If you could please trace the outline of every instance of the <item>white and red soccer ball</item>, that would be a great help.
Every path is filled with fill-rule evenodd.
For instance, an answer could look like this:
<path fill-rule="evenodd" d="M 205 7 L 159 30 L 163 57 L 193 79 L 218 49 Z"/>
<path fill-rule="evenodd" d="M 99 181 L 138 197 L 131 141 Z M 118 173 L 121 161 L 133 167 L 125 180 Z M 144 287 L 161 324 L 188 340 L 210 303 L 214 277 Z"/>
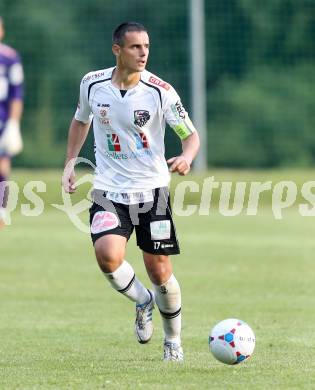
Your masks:
<path fill-rule="evenodd" d="M 218 323 L 212 330 L 209 336 L 209 346 L 210 350 L 216 359 L 223 363 L 231 365 L 240 363 L 248 359 L 253 353 L 255 346 L 255 335 L 249 325 L 242 321 L 237 319 L 227 319 Z"/>

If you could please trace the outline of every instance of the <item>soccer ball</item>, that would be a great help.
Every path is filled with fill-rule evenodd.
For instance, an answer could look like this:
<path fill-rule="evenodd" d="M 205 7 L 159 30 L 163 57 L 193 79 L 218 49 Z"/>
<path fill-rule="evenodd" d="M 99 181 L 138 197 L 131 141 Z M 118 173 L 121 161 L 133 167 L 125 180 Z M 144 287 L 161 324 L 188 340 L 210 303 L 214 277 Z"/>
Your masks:
<path fill-rule="evenodd" d="M 255 336 L 251 328 L 243 321 L 236 319 L 227 319 L 218 323 L 212 330 L 209 336 L 209 346 L 210 350 L 216 359 L 223 363 L 231 365 L 240 363 L 248 359 L 253 353 L 255 346 Z"/>

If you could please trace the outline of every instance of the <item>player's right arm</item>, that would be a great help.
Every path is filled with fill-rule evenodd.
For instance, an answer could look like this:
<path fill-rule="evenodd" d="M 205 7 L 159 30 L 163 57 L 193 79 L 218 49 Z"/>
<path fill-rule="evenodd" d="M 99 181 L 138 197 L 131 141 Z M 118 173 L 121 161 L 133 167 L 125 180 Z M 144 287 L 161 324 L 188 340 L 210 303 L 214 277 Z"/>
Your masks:
<path fill-rule="evenodd" d="M 75 161 L 79 154 L 88 134 L 90 126 L 90 123 L 84 123 L 73 118 L 73 119 L 70 125 L 68 136 L 67 155 L 65 163 L 65 167 L 62 182 L 64 190 L 69 193 L 74 193 L 76 188 L 75 187 L 75 173 L 74 169 Z"/>
<path fill-rule="evenodd" d="M 85 78 L 83 78 L 81 82 L 80 89 L 79 103 L 74 117 L 70 125 L 68 136 L 67 153 L 62 181 L 63 188 L 66 192 L 71 193 L 75 192 L 75 174 L 74 170 L 75 162 L 86 139 L 93 116 L 91 110 L 88 99 L 87 83 L 84 82 Z"/>

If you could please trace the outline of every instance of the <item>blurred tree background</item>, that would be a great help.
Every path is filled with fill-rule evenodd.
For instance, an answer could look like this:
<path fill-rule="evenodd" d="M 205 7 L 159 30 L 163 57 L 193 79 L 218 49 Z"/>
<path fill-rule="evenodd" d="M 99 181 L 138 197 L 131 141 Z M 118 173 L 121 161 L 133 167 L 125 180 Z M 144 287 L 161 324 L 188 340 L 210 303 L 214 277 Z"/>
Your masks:
<path fill-rule="evenodd" d="M 314 51 L 315 33 L 315 0 L 205 0 L 208 109 L 208 166 L 249 167 L 315 166 L 315 55 Z M 148 69 L 170 83 L 176 88 L 189 112 L 191 99 L 190 92 L 189 11 L 188 1 L 144 0 L 78 0 L 74 2 L 57 0 L 50 2 L 43 0 L 0 0 L 0 14 L 4 18 L 6 29 L 5 42 L 18 50 L 23 58 L 26 80 L 25 114 L 23 120 L 25 151 L 14 160 L 16 165 L 27 167 L 55 167 L 63 165 L 68 126 L 76 107 L 80 80 L 85 73 L 115 65 L 111 51 L 111 34 L 116 25 L 127 20 L 140 21 L 148 27 L 152 44 Z M 168 156 L 178 151 L 179 142 L 172 131 L 167 131 Z M 82 154 L 93 160 L 93 137 L 91 132 Z"/>

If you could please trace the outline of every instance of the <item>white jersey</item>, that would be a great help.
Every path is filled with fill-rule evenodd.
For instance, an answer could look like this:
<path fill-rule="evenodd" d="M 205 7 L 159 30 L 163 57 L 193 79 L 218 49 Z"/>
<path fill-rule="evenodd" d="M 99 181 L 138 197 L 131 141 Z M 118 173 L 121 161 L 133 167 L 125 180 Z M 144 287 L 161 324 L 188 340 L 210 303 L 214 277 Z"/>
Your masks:
<path fill-rule="evenodd" d="M 142 72 L 140 82 L 133 88 L 128 90 L 122 98 L 121 91 L 112 84 L 111 79 L 114 68 L 102 70 L 88 73 L 81 81 L 79 103 L 75 116 L 76 120 L 86 123 L 93 121 L 93 126 L 95 142 L 96 172 L 93 188 L 107 191 L 112 194 L 116 201 L 126 203 L 134 202 L 135 194 L 139 193 L 146 198 L 149 191 L 155 188 L 167 186 L 170 180 L 170 176 L 165 158 L 164 134 L 166 121 L 183 140 L 195 131 L 193 126 L 174 88 L 146 70 Z M 126 194 L 126 202 L 116 194 Z"/>

